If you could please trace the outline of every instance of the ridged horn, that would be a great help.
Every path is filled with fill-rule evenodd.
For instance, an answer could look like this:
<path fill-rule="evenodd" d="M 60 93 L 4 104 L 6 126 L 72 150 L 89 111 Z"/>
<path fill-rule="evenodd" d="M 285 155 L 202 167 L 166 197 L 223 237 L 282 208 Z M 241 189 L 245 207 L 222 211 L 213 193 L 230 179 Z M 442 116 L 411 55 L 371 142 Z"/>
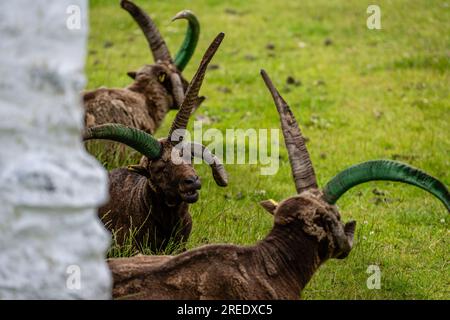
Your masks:
<path fill-rule="evenodd" d="M 153 21 L 147 13 L 146 13 L 139 7 L 132 2 L 127 0 L 121 0 L 121 7 L 127 11 L 128 11 L 135 21 L 138 24 L 145 36 L 153 55 L 155 62 L 159 60 L 168 62 L 173 63 L 169 50 L 167 46 L 158 29 Z"/>
<path fill-rule="evenodd" d="M 187 89 L 185 94 L 185 98 L 172 124 L 169 134 L 169 139 L 176 129 L 186 129 L 188 122 L 190 116 L 194 107 L 198 102 L 198 94 L 204 78 L 207 67 L 220 45 L 224 37 L 224 33 L 219 33 L 210 45 L 204 55 L 197 71 Z M 176 141 L 171 141 L 175 144 L 179 142 Z"/>
<path fill-rule="evenodd" d="M 450 213 L 450 195 L 446 186 L 440 181 L 419 169 L 413 167 L 403 163 L 389 160 L 372 160 L 352 166 L 340 172 L 328 182 L 323 190 L 323 197 L 326 202 L 333 204 L 347 191 L 354 186 L 370 181 L 382 180 L 402 182 L 416 186 L 425 190 L 432 194 L 440 200 Z"/>
<path fill-rule="evenodd" d="M 83 140 L 100 139 L 110 140 L 122 143 L 136 150 L 150 159 L 159 158 L 162 150 L 161 143 L 151 135 L 139 129 L 129 127 L 119 124 L 103 124 L 105 125 L 100 125 L 86 129 L 83 134 Z"/>
<path fill-rule="evenodd" d="M 192 11 L 188 10 L 183 10 L 175 15 L 171 20 L 174 21 L 180 19 L 188 19 L 188 25 L 183 43 L 178 51 L 175 56 L 174 63 L 177 68 L 180 72 L 183 71 L 186 66 L 190 60 L 195 51 L 198 42 L 200 31 L 200 26 L 199 22 L 197 18 Z"/>
<path fill-rule="evenodd" d="M 290 163 L 297 193 L 300 193 L 309 189 L 318 187 L 315 174 L 309 154 L 305 144 L 305 140 L 292 112 L 287 104 L 281 96 L 269 77 L 265 71 L 261 69 L 261 75 L 272 96 L 280 117 L 281 125 L 284 138 L 288 153 Z"/>

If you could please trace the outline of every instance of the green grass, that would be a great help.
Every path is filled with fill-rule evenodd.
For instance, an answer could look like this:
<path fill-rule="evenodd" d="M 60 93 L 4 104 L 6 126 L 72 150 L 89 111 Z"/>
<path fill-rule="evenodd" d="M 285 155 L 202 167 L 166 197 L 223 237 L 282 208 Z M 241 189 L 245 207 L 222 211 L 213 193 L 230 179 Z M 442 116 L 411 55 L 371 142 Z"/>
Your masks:
<path fill-rule="evenodd" d="M 180 21 L 169 23 L 171 16 L 187 7 L 198 14 L 202 28 L 198 49 L 184 73 L 187 79 L 191 78 L 205 49 L 219 31 L 227 33 L 225 39 L 212 63 L 219 65 L 219 69 L 208 72 L 201 92 L 209 98 L 195 114 L 215 120 L 204 128 L 214 127 L 224 131 L 228 128 L 279 128 L 276 110 L 259 74 L 261 68 L 266 69 L 291 106 L 305 134 L 309 138 L 308 147 L 321 185 L 345 167 L 363 161 L 380 158 L 397 159 L 423 169 L 450 185 L 450 143 L 449 134 L 450 112 L 450 9 L 448 1 L 376 1 L 382 12 L 382 30 L 367 30 L 366 25 L 366 8 L 371 2 L 357 0 L 341 1 L 316 0 L 294 1 L 236 1 L 201 0 L 197 1 L 138 1 L 154 18 L 173 54 L 181 43 L 186 25 Z M 338 203 L 344 219 L 358 220 L 355 246 L 348 259 L 328 261 L 315 275 L 303 293 L 304 299 L 449 299 L 450 293 L 449 216 L 441 203 L 426 192 L 410 186 L 378 181 L 360 186 L 347 193 Z M 260 176 L 258 165 L 227 165 L 231 183 L 226 189 L 215 186 L 207 165 L 196 166 L 203 183 L 200 200 L 190 207 L 194 224 L 188 247 L 193 248 L 209 243 L 251 244 L 263 238 L 272 227 L 272 218 L 258 206 L 258 201 L 267 198 L 281 200 L 295 194 L 284 145 L 280 149 L 281 167 L 275 176 Z M 125 73 L 153 61 L 145 40 L 127 12 L 120 9 L 117 1 L 91 0 L 89 50 L 86 70 L 89 89 L 101 86 L 121 87 L 131 83 Z M 372 264 L 379 265 L 382 271 L 381 290 L 370 290 L 366 288 L 367 267 Z M 107 163 L 107 169 L 136 162 L 137 154 Z M 156 135 L 163 136 L 168 130 L 174 113 L 170 113 Z M 285 83 L 289 75 L 301 81 L 301 85 L 288 87 Z M 373 194 L 374 187 L 385 192 L 386 201 Z M 271 51 L 265 48 L 271 42 L 276 48 Z M 330 46 L 323 45 L 326 38 L 333 42 Z M 113 45 L 105 49 L 105 42 Z M 232 93 L 222 92 L 227 87 Z"/>

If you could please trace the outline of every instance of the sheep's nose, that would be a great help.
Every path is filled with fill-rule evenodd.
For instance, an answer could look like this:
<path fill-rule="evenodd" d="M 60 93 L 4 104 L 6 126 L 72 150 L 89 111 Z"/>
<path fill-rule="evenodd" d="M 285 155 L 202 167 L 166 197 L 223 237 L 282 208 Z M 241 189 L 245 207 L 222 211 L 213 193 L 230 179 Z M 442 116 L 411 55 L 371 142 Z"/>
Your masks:
<path fill-rule="evenodd" d="M 184 186 L 188 187 L 195 188 L 199 189 L 201 186 L 201 184 L 198 176 L 192 176 L 185 178 L 183 181 Z"/>

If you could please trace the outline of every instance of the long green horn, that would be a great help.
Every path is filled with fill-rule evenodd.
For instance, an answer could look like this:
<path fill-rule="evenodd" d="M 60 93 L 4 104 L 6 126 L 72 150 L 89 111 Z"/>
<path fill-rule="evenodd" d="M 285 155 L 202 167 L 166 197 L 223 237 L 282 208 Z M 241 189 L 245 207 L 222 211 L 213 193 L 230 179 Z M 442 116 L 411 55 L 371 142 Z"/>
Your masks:
<path fill-rule="evenodd" d="M 151 159 L 159 158 L 162 149 L 160 142 L 151 135 L 139 129 L 129 127 L 119 124 L 105 124 L 86 129 L 83 134 L 83 140 L 102 139 L 110 140 L 122 143 L 134 149 Z"/>
<path fill-rule="evenodd" d="M 446 208 L 450 213 L 450 195 L 448 189 L 442 182 L 420 170 L 403 163 L 387 160 L 374 160 L 361 163 L 348 168 L 339 173 L 327 183 L 323 191 L 324 200 L 333 205 L 346 191 L 355 186 L 368 181 L 380 180 L 397 181 L 413 185 L 428 191 L 442 201 Z"/>
<path fill-rule="evenodd" d="M 198 42 L 200 31 L 200 25 L 198 20 L 194 13 L 189 10 L 184 10 L 173 16 L 172 21 L 180 19 L 188 19 L 188 25 L 185 36 L 184 40 L 180 48 L 176 54 L 174 63 L 179 71 L 183 71 L 186 66 L 194 53 L 196 47 Z"/>

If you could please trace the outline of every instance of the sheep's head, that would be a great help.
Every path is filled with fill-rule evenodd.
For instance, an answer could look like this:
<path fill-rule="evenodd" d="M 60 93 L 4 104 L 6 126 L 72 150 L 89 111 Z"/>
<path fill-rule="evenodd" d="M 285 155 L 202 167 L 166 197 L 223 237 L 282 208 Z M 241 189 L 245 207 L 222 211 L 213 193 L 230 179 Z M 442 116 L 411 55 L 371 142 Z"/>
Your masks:
<path fill-rule="evenodd" d="M 187 89 L 188 83 L 183 77 L 181 73 L 191 58 L 197 45 L 200 31 L 199 23 L 195 15 L 190 10 L 184 10 L 178 13 L 172 20 L 185 19 L 188 21 L 188 27 L 184 41 L 173 60 L 167 46 L 152 19 L 139 7 L 132 2 L 127 0 L 121 0 L 121 7 L 129 13 L 140 27 L 146 38 L 154 58 L 155 64 L 151 65 L 146 65 L 137 71 L 131 71 L 127 73 L 135 82 L 135 87 L 145 89 L 158 90 L 169 94 L 172 98 L 172 102 L 171 107 L 175 109 L 179 108 L 184 99 L 184 94 Z M 199 96 L 196 107 L 205 99 Z"/>
<path fill-rule="evenodd" d="M 150 93 L 162 97 L 167 97 L 170 99 L 168 102 L 171 109 L 178 109 L 184 98 L 184 93 L 187 86 L 181 82 L 185 80 L 181 78 L 181 73 L 177 70 L 173 68 L 173 66 L 167 63 L 160 62 L 152 65 L 146 65 L 135 72 L 128 72 L 128 74 L 134 81 L 133 88 L 135 88 L 141 92 Z"/>
<path fill-rule="evenodd" d="M 353 244 L 353 239 L 356 222 L 350 221 L 345 224 L 341 222 L 341 218 L 336 206 L 329 204 L 322 199 L 321 193 L 316 190 L 310 190 L 284 200 L 278 204 L 272 200 L 267 200 L 260 203 L 269 212 L 274 215 L 274 223 L 279 226 L 292 225 L 296 229 L 300 229 L 306 234 L 316 239 L 319 244 L 319 257 L 323 261 L 329 258 L 344 258 L 349 254 Z"/>
<path fill-rule="evenodd" d="M 197 71 L 187 90 L 186 95 L 177 114 L 173 123 L 168 137 L 158 140 L 151 135 L 141 130 L 124 126 L 119 124 L 108 124 L 92 127 L 86 130 L 84 134 L 84 140 L 95 139 L 107 139 L 123 143 L 144 154 L 139 165 L 129 166 L 129 170 L 147 177 L 150 186 L 157 192 L 163 195 L 167 205 L 175 205 L 183 201 L 189 203 L 198 201 L 198 191 L 201 186 L 200 180 L 193 167 L 191 161 L 193 157 L 202 158 L 210 165 L 214 179 L 219 186 L 227 186 L 227 174 L 219 159 L 215 156 L 203 145 L 191 142 L 183 142 L 182 137 L 192 111 L 198 98 L 198 94 L 208 65 L 223 39 L 224 34 L 220 33 L 214 40 L 207 50 Z"/>
<path fill-rule="evenodd" d="M 189 203 L 195 203 L 199 196 L 198 191 L 201 187 L 201 181 L 192 165 L 191 156 L 188 160 L 183 157 L 182 150 L 173 147 L 172 143 L 166 139 L 160 140 L 162 152 L 158 158 L 151 159 L 145 156 L 141 160 L 140 164 L 136 166 L 129 166 L 129 170 L 138 173 L 147 177 L 150 185 L 153 190 L 159 194 L 163 195 L 167 205 L 176 205 L 183 201 Z"/>
<path fill-rule="evenodd" d="M 376 180 L 386 180 L 403 182 L 417 186 L 431 193 L 443 202 L 446 207 L 450 212 L 450 195 L 448 190 L 442 182 L 418 169 L 402 163 L 386 160 L 375 160 L 362 163 L 346 169 L 330 180 L 322 191 L 319 189 L 310 157 L 301 131 L 290 108 L 279 93 L 264 70 L 262 70 L 261 74 L 273 98 L 279 114 L 283 134 L 289 157 L 293 177 L 298 194 L 283 201 L 279 204 L 272 200 L 261 201 L 261 205 L 270 213 L 274 214 L 275 225 L 290 225 L 298 226 L 307 234 L 316 238 L 319 243 L 319 257 L 323 261 L 329 258 L 346 258 L 352 249 L 356 221 L 351 221 L 344 224 L 335 204 L 338 199 L 349 189 L 364 182 Z"/>

